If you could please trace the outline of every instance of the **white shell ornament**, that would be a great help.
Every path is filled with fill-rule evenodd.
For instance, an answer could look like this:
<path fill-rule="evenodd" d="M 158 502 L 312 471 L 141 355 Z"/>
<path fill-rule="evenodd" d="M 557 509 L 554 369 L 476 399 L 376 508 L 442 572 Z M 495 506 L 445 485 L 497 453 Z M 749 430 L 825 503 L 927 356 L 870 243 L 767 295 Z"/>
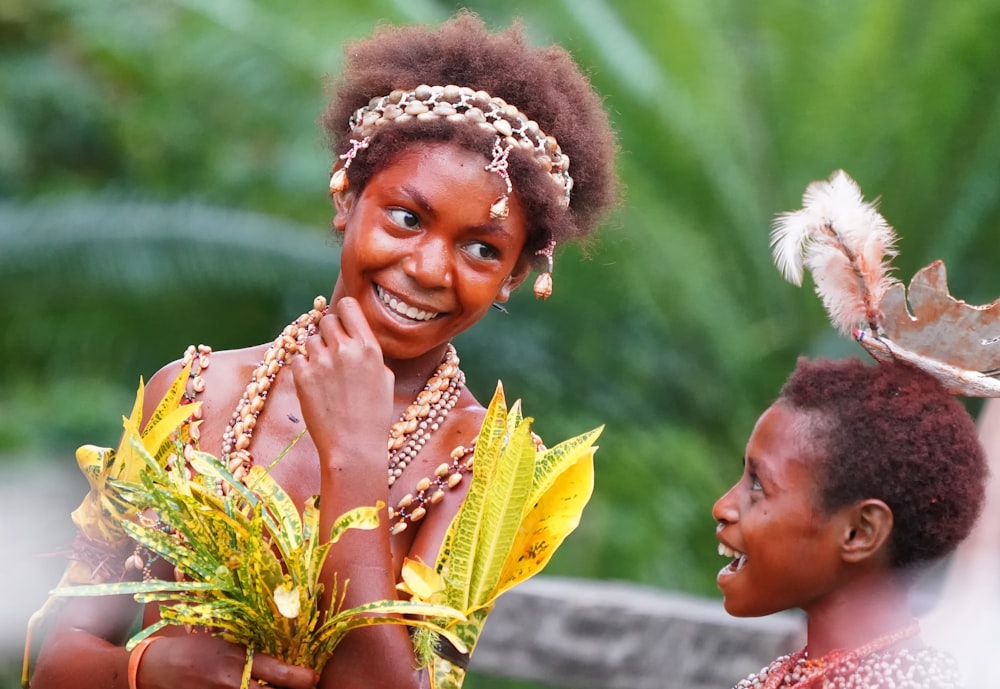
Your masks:
<path fill-rule="evenodd" d="M 349 182 L 346 169 L 344 168 L 340 168 L 331 175 L 330 184 L 330 193 L 332 194 L 346 191 L 349 186 Z"/>

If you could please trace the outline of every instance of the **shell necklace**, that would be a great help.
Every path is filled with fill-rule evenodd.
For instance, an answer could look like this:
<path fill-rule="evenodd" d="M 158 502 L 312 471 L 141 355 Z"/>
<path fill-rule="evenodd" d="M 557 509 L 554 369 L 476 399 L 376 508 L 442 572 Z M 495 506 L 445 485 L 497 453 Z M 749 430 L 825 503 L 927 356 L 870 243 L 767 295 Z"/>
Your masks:
<path fill-rule="evenodd" d="M 250 449 L 253 433 L 271 387 L 278 373 L 294 355 L 303 351 L 305 340 L 316 332 L 318 322 L 329 311 L 326 299 L 320 296 L 315 298 L 312 309 L 285 327 L 269 348 L 256 368 L 223 434 L 222 461 L 235 478 L 243 480 L 255 462 Z M 397 422 L 390 427 L 387 444 L 388 469 L 387 483 L 391 487 L 443 422 L 460 397 L 465 381 L 456 350 L 449 343 L 444 359 Z M 389 507 L 389 521 L 397 520 L 389 529 L 394 534 L 402 532 L 409 522 L 419 521 L 426 513 L 428 506 L 443 499 L 446 488 L 453 488 L 463 481 L 463 473 L 471 470 L 473 449 L 460 446 L 452 451 L 450 459 L 437 467 L 433 478 L 424 478 L 417 483 L 415 491 L 403 497 L 395 508 Z M 189 402 L 206 387 L 201 372 L 208 366 L 211 349 L 202 345 L 196 349 L 192 346 L 188 348 L 184 361 L 193 365 L 187 396 Z M 229 494 L 229 485 L 221 481 L 216 487 L 222 494 Z"/>

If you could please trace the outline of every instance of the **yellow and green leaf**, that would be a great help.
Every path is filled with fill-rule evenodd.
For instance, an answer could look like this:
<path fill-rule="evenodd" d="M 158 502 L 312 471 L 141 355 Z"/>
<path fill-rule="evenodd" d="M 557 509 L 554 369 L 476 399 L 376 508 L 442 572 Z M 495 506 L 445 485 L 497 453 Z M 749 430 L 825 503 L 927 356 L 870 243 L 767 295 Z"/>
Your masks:
<path fill-rule="evenodd" d="M 579 523 L 582 512 L 593 492 L 593 454 L 596 448 L 587 447 L 576 455 L 576 461 L 559 473 L 548 489 L 528 511 L 524 518 L 515 541 L 506 561 L 495 592 L 498 596 L 542 570 L 567 535 L 573 531 Z"/>
<path fill-rule="evenodd" d="M 462 640 L 471 653 L 499 594 L 541 570 L 567 535 L 577 526 L 583 509 L 592 494 L 594 442 L 602 430 L 598 428 L 545 450 L 537 450 L 531 430 L 532 418 L 523 417 L 519 400 L 507 410 L 502 387 L 498 385 L 476 442 L 473 477 L 467 497 L 448 529 L 433 571 L 444 585 L 444 600 L 465 614 L 465 619 L 448 623 L 447 628 Z M 440 657 L 433 657 L 429 671 L 432 689 L 460 689 L 466 670 Z M 438 581 L 417 566 L 404 567 L 404 588 L 418 596 L 439 596 Z"/>

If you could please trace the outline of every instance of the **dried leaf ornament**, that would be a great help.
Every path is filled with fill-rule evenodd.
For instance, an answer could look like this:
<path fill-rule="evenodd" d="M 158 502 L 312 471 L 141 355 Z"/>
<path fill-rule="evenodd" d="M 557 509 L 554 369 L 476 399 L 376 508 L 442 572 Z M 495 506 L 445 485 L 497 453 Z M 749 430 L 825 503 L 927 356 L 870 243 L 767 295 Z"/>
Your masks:
<path fill-rule="evenodd" d="M 944 264 L 938 260 L 917 272 L 907 288 L 891 276 L 891 258 L 896 255 L 894 231 L 876 209 L 875 203 L 865 201 L 857 184 L 844 171 L 837 171 L 827 180 L 811 183 L 804 192 L 802 210 L 778 215 L 772 228 L 771 245 L 775 263 L 787 280 L 801 286 L 804 269 L 808 269 L 833 325 L 843 333 L 852 335 L 877 361 L 901 360 L 921 368 L 938 379 L 953 394 L 974 397 L 1000 397 L 1000 299 L 986 306 L 972 306 L 949 295 Z"/>

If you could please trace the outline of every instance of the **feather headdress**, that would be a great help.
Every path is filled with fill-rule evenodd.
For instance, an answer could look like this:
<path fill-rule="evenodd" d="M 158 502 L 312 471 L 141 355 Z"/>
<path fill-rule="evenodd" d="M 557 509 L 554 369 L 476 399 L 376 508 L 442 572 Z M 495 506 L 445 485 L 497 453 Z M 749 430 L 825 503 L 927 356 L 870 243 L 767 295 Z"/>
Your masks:
<path fill-rule="evenodd" d="M 789 282 L 801 286 L 804 267 L 808 269 L 833 325 L 844 334 L 851 334 L 856 327 L 865 325 L 877 332 L 879 305 L 886 292 L 897 281 L 890 276 L 890 259 L 896 255 L 896 236 L 893 229 L 876 209 L 876 204 L 864 201 L 857 183 L 840 169 L 827 180 L 811 183 L 804 192 L 802 209 L 779 215 L 774 222 L 771 237 L 771 245 L 776 265 Z"/>
<path fill-rule="evenodd" d="M 843 333 L 852 335 L 877 361 L 902 360 L 919 367 L 938 379 L 954 394 L 981 397 L 1000 397 L 1000 298 L 987 306 L 973 306 L 952 297 L 948 290 L 944 264 L 938 260 L 916 273 L 907 289 L 891 275 L 891 260 L 896 254 L 896 233 L 878 212 L 875 203 L 865 201 L 857 184 L 843 170 L 835 172 L 828 180 L 810 183 L 803 197 L 803 209 L 778 215 L 771 230 L 771 247 L 776 265 L 787 280 L 801 286 L 804 270 L 808 269 L 833 325 Z"/>

